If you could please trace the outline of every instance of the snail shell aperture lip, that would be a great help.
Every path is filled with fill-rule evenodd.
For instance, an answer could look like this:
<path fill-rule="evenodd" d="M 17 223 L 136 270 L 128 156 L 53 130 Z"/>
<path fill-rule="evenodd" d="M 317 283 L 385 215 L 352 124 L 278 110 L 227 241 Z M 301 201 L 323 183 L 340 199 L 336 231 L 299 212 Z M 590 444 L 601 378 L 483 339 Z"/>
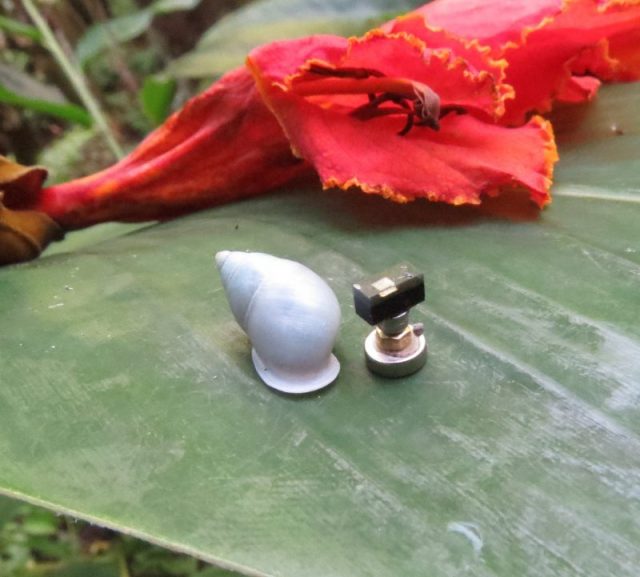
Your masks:
<path fill-rule="evenodd" d="M 340 309 L 336 296 L 324 280 L 302 264 L 262 253 L 251 253 L 231 251 L 221 251 L 216 254 L 216 262 L 231 310 L 238 323 L 248 335 L 252 345 L 252 359 L 259 376 L 268 386 L 283 392 L 300 394 L 315 391 L 332 383 L 339 373 L 340 365 L 332 351 L 340 323 Z"/>

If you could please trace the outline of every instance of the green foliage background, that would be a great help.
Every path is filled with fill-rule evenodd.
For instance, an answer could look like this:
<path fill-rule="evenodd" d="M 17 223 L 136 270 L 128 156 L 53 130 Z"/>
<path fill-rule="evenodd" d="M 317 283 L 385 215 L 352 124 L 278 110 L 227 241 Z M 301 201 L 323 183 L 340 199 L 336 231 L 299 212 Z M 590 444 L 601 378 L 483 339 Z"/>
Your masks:
<path fill-rule="evenodd" d="M 157 226 L 104 226 L 73 235 L 36 262 L 0 271 L 0 311 L 2 370 L 0 408 L 0 491 L 23 501 L 0 499 L 0 575 L 217 576 L 230 569 L 249 576 L 412 575 L 635 577 L 640 563 L 640 428 L 640 310 L 638 303 L 640 188 L 637 166 L 640 144 L 639 85 L 607 86 L 592 105 L 557 111 L 553 118 L 560 149 L 552 206 L 540 215 L 526 203 L 489 202 L 481 209 L 418 204 L 400 207 L 360 194 L 293 189 Z M 266 251 L 301 260 L 327 278 L 338 294 L 345 318 L 337 348 L 343 370 L 335 387 L 316 397 L 297 400 L 272 394 L 257 381 L 250 363 L 248 342 L 232 320 L 211 263 L 214 251 L 228 248 Z M 141 89 L 162 90 L 162 107 L 139 103 L 139 92 L 124 93 L 109 66 L 112 39 L 95 48 L 78 72 L 89 79 L 121 142 L 127 146 L 197 88 L 187 77 L 218 74 L 266 33 L 355 30 L 400 7 L 393 2 L 283 2 L 258 0 L 218 21 L 190 53 L 166 57 L 144 30 L 114 41 L 123 51 L 142 45 L 140 68 L 129 66 Z M 426 369 L 407 380 L 389 383 L 365 372 L 360 345 L 368 329 L 351 311 L 350 283 L 404 259 L 425 271 L 429 299 L 414 312 L 425 324 L 431 351 Z M 61 136 L 39 150 L 63 179 L 75 174 L 74 163 L 88 171 L 85 152 L 101 148 L 99 135 L 61 123 Z M 28 56 L 39 35 L 19 19 L 0 22 L 5 34 L 28 38 Z M 94 526 L 105 526 L 193 555 L 182 556 Z M 153 26 L 160 26 L 159 2 L 141 8 Z M 42 112 L 24 104 L 21 112 L 42 129 Z M 13 49 L 14 68 L 28 74 L 30 62 Z M 113 4 L 113 19 L 133 13 L 124 0 Z M 82 38 L 111 38 L 92 31 L 70 43 L 77 51 Z M 46 512 L 21 501 L 42 504 L 58 513 Z M 112 162 L 107 151 L 94 164 Z M 195 558 L 227 567 L 218 570 Z"/>

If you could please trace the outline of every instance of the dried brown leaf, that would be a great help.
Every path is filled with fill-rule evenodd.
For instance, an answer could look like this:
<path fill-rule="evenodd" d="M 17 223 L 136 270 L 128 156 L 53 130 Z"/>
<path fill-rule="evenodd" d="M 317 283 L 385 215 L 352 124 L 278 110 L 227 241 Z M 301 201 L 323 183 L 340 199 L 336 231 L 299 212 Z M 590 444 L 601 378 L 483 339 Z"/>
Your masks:
<path fill-rule="evenodd" d="M 64 238 L 64 231 L 56 222 L 43 212 L 28 210 L 19 210 L 20 206 L 27 204 L 30 197 L 40 190 L 47 175 L 45 168 L 23 166 L 0 155 L 0 266 L 35 259 L 51 242 Z"/>

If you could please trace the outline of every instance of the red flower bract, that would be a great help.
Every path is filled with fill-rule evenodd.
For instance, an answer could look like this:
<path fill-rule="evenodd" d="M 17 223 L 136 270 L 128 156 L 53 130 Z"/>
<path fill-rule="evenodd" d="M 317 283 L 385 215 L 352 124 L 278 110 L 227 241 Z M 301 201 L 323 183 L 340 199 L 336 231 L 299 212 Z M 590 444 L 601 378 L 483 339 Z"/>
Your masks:
<path fill-rule="evenodd" d="M 413 12 L 408 16 L 423 17 L 424 28 L 442 28 L 459 41 L 474 39 L 482 46 L 487 48 L 492 59 L 507 62 L 505 82 L 513 87 L 515 98 L 507 102 L 507 111 L 501 122 L 514 125 L 521 124 L 529 112 L 547 112 L 555 101 L 578 102 L 591 99 L 597 91 L 600 81 L 624 81 L 640 79 L 640 0 L 539 0 L 535 2 L 514 2 L 510 0 L 437 0 Z M 405 26 L 403 18 L 386 26 L 389 31 L 403 30 Z"/>
<path fill-rule="evenodd" d="M 479 203 L 481 193 L 493 193 L 504 186 L 520 186 L 530 190 L 532 199 L 542 206 L 547 202 L 552 165 L 556 158 L 549 124 L 538 118 L 519 128 L 509 129 L 494 123 L 504 110 L 504 91 L 500 90 L 493 76 L 485 70 L 477 72 L 448 49 L 431 50 L 415 36 L 406 34 L 386 34 L 374 31 L 363 38 L 349 41 L 323 36 L 273 44 L 257 49 L 249 55 L 248 62 L 263 97 L 280 122 L 294 150 L 317 169 L 325 187 L 355 187 L 402 202 L 421 197 L 453 204 Z M 440 96 L 440 108 L 445 114 L 439 122 L 440 130 L 417 125 L 406 134 L 402 131 L 412 114 L 413 100 L 425 84 Z M 296 68 L 291 56 L 303 54 L 305 59 Z"/>
<path fill-rule="evenodd" d="M 324 187 L 356 188 L 401 202 L 422 198 L 455 204 L 480 203 L 483 194 L 494 194 L 512 188 L 525 189 L 540 207 L 548 203 L 552 171 L 557 156 L 550 123 L 533 114 L 547 111 L 556 101 L 581 102 L 595 96 L 601 81 L 630 80 L 640 78 L 640 0 L 539 0 L 528 2 L 505 0 L 437 0 L 355 40 L 326 35 L 270 44 L 252 51 L 245 66 L 229 73 L 175 114 L 121 162 L 98 174 L 41 190 L 39 179 L 9 177 L 0 182 L 7 208 L 41 210 L 67 230 L 109 220 L 133 221 L 166 218 L 276 188 L 301 176 L 319 174 Z"/>
<path fill-rule="evenodd" d="M 289 144 L 275 119 L 263 103 L 247 70 L 240 68 L 226 75 L 208 90 L 190 101 L 148 137 L 127 157 L 110 168 L 90 176 L 44 189 L 38 194 L 14 195 L 6 200 L 9 206 L 43 211 L 68 230 L 110 220 L 133 221 L 164 219 L 262 192 L 283 184 L 305 174 L 311 174 L 311 169 L 291 154 Z"/>

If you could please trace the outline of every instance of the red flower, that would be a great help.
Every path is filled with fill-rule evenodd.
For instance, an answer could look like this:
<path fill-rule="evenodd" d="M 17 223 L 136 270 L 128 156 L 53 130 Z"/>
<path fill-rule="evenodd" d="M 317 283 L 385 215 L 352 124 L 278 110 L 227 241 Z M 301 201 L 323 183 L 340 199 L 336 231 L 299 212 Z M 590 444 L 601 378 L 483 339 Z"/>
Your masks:
<path fill-rule="evenodd" d="M 636 0 L 539 0 L 535 2 L 513 2 L 509 0 L 437 0 L 386 26 L 389 32 L 409 29 L 420 37 L 420 28 L 442 28 L 459 42 L 472 40 L 487 48 L 492 59 L 507 63 L 504 81 L 513 87 L 515 98 L 507 102 L 507 109 L 502 123 L 520 124 L 529 112 L 547 112 L 556 100 L 574 103 L 591 99 L 597 91 L 601 81 L 627 81 L 640 79 L 640 2 Z M 420 19 L 420 25 L 416 25 L 415 18 Z"/>
<path fill-rule="evenodd" d="M 420 197 L 454 204 L 479 203 L 482 193 L 494 193 L 504 187 L 520 186 L 529 190 L 532 198 L 541 206 L 547 202 L 552 168 L 556 155 L 550 125 L 538 117 L 518 129 L 505 128 L 494 122 L 504 113 L 504 101 L 510 92 L 488 71 L 495 67 L 478 49 L 465 48 L 485 69 L 478 72 L 449 49 L 431 49 L 412 34 L 390 34 L 374 31 L 363 38 L 347 41 L 341 38 L 324 36 L 271 44 L 253 51 L 247 59 L 262 96 L 280 122 L 295 152 L 314 166 L 326 187 L 360 187 L 364 192 L 377 193 L 402 203 Z M 440 100 L 425 114 L 430 99 Z"/>
<path fill-rule="evenodd" d="M 75 229 L 110 220 L 127 221 L 162 220 L 200 209 L 260 193 L 312 172 L 310 167 L 291 155 L 290 146 L 276 120 L 263 103 L 247 70 L 240 68 L 226 75 L 205 92 L 191 100 L 148 137 L 129 155 L 114 166 L 93 175 L 26 194 L 6 196 L 7 205 L 16 208 L 28 208 L 45 212 L 66 229 Z"/>
<path fill-rule="evenodd" d="M 251 52 L 245 67 L 232 71 L 174 115 L 124 160 L 99 174 L 40 190 L 37 179 L 26 179 L 4 188 L 7 207 L 43 211 L 68 230 L 108 220 L 132 221 L 165 218 L 268 190 L 316 171 L 325 187 L 357 188 L 401 202 L 422 198 L 456 204 L 480 202 L 482 196 L 515 187 L 525 189 L 540 207 L 548 203 L 552 169 L 557 157 L 550 124 L 531 113 L 547 111 L 555 101 L 578 102 L 592 98 L 601 81 L 640 79 L 640 0 L 543 0 L 515 3 L 510 0 L 437 0 L 356 40 L 326 35 L 269 44 Z"/>

